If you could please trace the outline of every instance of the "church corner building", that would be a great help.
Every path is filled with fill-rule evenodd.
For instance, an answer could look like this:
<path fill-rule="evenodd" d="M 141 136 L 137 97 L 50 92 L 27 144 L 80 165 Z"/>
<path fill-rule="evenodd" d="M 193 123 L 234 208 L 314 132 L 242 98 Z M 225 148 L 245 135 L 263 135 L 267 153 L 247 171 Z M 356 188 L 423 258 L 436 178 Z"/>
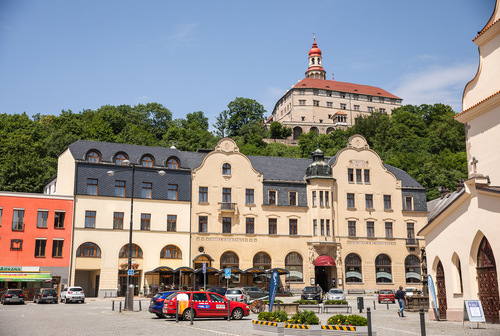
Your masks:
<path fill-rule="evenodd" d="M 230 286 L 268 286 L 267 271 L 277 268 L 282 273 L 281 286 L 297 292 L 307 285 L 319 284 L 325 291 L 333 286 L 346 289 L 371 291 L 400 286 L 421 287 L 420 252 L 424 242 L 415 234 L 426 225 L 427 212 L 424 188 L 405 172 L 384 163 L 362 136 L 356 135 L 349 139 L 347 146 L 331 158 L 325 158 L 320 150 L 315 151 L 310 159 L 250 156 L 242 154 L 233 139 L 222 138 L 213 150 L 186 152 L 175 149 L 78 140 L 60 154 L 57 179 L 52 182 L 57 194 L 74 195 L 73 247 L 69 284 L 82 286 L 90 295 L 101 296 L 124 295 L 127 279 L 131 209 L 133 205 L 132 283 L 136 294 L 153 292 L 167 286 L 204 287 L 202 268 L 205 263 L 207 288 L 225 283 L 223 269 L 231 268 Z"/>
<path fill-rule="evenodd" d="M 293 133 L 288 140 L 287 144 L 297 144 L 300 134 L 313 131 L 319 134 L 327 134 L 338 128 L 345 129 L 353 125 L 356 117 L 370 115 L 375 112 L 391 114 L 392 110 L 402 105 L 402 99 L 378 87 L 337 81 L 332 76 L 332 80 L 326 80 L 326 72 L 323 67 L 323 60 L 322 53 L 314 37 L 314 42 L 308 54 L 308 66 L 304 78 L 294 85 L 277 101 L 271 115 L 267 121 L 268 125 L 275 121 L 292 129 Z"/>
<path fill-rule="evenodd" d="M 440 318 L 455 321 L 462 321 L 464 314 L 464 300 L 480 300 L 487 322 L 498 323 L 500 306 L 497 259 L 500 255 L 500 191 L 500 173 L 498 167 L 500 159 L 496 145 L 500 140 L 500 51 L 500 5 L 497 1 L 492 15 L 485 26 L 473 40 L 478 47 L 480 58 L 477 74 L 465 87 L 463 97 L 463 111 L 456 116 L 457 120 L 465 124 L 468 167 L 468 178 L 458 190 L 439 199 L 429 202 L 429 222 L 419 233 L 426 240 L 428 273 L 434 278 L 437 295 L 436 307 Z M 431 318 L 437 318 L 432 302 L 429 311 Z"/>

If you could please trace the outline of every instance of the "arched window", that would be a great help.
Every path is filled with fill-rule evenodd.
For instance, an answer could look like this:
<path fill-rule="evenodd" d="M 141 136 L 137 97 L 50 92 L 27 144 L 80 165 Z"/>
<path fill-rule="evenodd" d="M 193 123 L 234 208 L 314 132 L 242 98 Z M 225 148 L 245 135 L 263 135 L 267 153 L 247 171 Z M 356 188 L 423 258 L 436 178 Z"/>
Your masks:
<path fill-rule="evenodd" d="M 182 253 L 180 249 L 177 246 L 173 245 L 166 245 L 162 250 L 160 256 L 160 258 L 165 259 L 182 259 Z"/>
<path fill-rule="evenodd" d="M 124 161 L 128 159 L 125 154 L 120 153 L 115 156 L 115 164 L 118 165 L 126 165 Z"/>
<path fill-rule="evenodd" d="M 94 243 L 90 242 L 88 242 L 81 244 L 78 248 L 76 253 L 76 257 L 101 257 L 101 251 L 98 245 Z"/>
<path fill-rule="evenodd" d="M 345 270 L 346 282 L 349 283 L 353 283 L 362 282 L 362 265 L 361 258 L 356 254 L 352 253 L 348 255 L 347 255 L 345 259 Z"/>
<path fill-rule="evenodd" d="M 148 155 L 146 155 L 142 157 L 141 162 L 142 167 L 153 167 L 153 165 L 154 161 L 152 157 Z"/>
<path fill-rule="evenodd" d="M 454 270 L 453 277 L 454 293 L 463 293 L 463 284 L 461 266 L 460 259 L 457 254 L 456 252 L 455 252 L 452 257 L 452 262 L 455 267 Z"/>
<path fill-rule="evenodd" d="M 295 127 L 293 130 L 293 138 L 294 140 L 298 140 L 299 137 L 302 133 L 303 132 L 301 127 Z"/>
<path fill-rule="evenodd" d="M 376 273 L 376 282 L 379 283 L 392 283 L 392 282 L 391 259 L 385 254 L 382 254 L 378 255 L 375 261 Z"/>
<path fill-rule="evenodd" d="M 319 135 L 319 131 L 317 127 L 312 127 L 311 126 L 310 131 L 309 133 L 313 133 L 317 135 Z"/>
<path fill-rule="evenodd" d="M 222 174 L 225 175 L 231 175 L 231 165 L 228 163 L 224 163 L 222 169 Z"/>
<path fill-rule="evenodd" d="M 263 270 L 272 269 L 271 258 L 267 253 L 263 252 L 259 252 L 254 256 L 253 261 L 253 266 L 254 268 L 258 268 Z"/>
<path fill-rule="evenodd" d="M 135 244 L 132 244 L 131 255 L 132 258 L 143 258 L 143 253 L 141 248 Z M 125 244 L 121 249 L 119 253 L 119 258 L 128 258 L 129 256 L 129 244 Z"/>
<path fill-rule="evenodd" d="M 223 253 L 220 260 L 220 268 L 222 269 L 230 267 L 234 267 L 239 268 L 239 258 L 236 253 L 232 252 L 233 251 L 230 251 Z"/>
<path fill-rule="evenodd" d="M 169 158 L 167 162 L 167 168 L 170 169 L 178 170 L 179 168 L 179 161 L 175 158 Z"/>
<path fill-rule="evenodd" d="M 405 271 L 406 283 L 419 283 L 421 282 L 420 261 L 418 257 L 414 255 L 408 255 L 405 260 Z"/>
<path fill-rule="evenodd" d="M 302 282 L 303 280 L 303 260 L 300 254 L 295 252 L 291 252 L 286 256 L 285 261 L 285 269 L 289 271 L 289 278 L 288 278 L 290 282 Z"/>
<path fill-rule="evenodd" d="M 87 162 L 92 163 L 99 163 L 100 161 L 100 156 L 98 152 L 94 151 L 89 151 L 87 154 Z"/>
<path fill-rule="evenodd" d="M 335 129 L 332 127 L 328 127 L 326 133 L 328 134 L 334 131 Z"/>

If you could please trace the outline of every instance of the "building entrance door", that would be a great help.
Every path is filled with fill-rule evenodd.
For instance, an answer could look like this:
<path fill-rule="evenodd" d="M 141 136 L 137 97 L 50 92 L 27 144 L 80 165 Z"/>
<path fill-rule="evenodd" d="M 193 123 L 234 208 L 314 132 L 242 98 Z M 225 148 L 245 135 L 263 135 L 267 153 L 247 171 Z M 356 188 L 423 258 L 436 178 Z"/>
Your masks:
<path fill-rule="evenodd" d="M 485 236 L 480 245 L 478 253 L 477 273 L 479 292 L 479 297 L 484 311 L 485 317 L 488 322 L 495 323 L 499 321 L 499 315 L 500 305 L 498 283 L 498 279 L 495 260 L 491 247 Z"/>
<path fill-rule="evenodd" d="M 439 319 L 446 319 L 447 303 L 446 297 L 446 293 L 445 276 L 443 267 L 441 261 L 439 261 L 437 268 L 436 279 L 437 293 L 438 305 Z"/>
<path fill-rule="evenodd" d="M 127 273 L 126 269 L 125 271 L 120 270 L 119 273 L 119 296 L 124 296 L 126 295 L 127 287 Z M 136 297 L 139 293 L 139 289 L 140 271 L 135 270 L 134 275 L 130 277 L 130 284 L 134 284 L 134 294 Z"/>

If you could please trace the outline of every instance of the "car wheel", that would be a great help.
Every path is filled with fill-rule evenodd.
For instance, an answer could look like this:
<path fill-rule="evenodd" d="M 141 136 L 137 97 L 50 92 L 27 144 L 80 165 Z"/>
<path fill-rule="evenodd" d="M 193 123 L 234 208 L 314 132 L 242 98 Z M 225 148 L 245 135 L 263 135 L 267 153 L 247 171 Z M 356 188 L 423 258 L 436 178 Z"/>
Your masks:
<path fill-rule="evenodd" d="M 41 304 L 41 302 L 39 298 L 37 301 L 37 304 Z"/>
<path fill-rule="evenodd" d="M 166 316 L 162 313 L 156 313 L 156 316 L 159 318 L 166 318 Z"/>
<path fill-rule="evenodd" d="M 64 300 L 65 305 L 66 304 L 70 303 L 69 302 L 69 301 L 66 297 Z"/>
<path fill-rule="evenodd" d="M 82 305 L 85 301 L 83 298 L 81 301 Z"/>
<path fill-rule="evenodd" d="M 186 309 L 185 309 L 182 315 L 183 319 L 186 321 L 190 321 L 191 319 L 191 310 L 192 309 L 188 308 Z M 196 315 L 193 309 L 193 320 Z"/>
<path fill-rule="evenodd" d="M 232 313 L 232 319 L 237 320 L 241 320 L 243 317 L 244 313 L 242 309 L 240 308 L 235 308 Z"/>

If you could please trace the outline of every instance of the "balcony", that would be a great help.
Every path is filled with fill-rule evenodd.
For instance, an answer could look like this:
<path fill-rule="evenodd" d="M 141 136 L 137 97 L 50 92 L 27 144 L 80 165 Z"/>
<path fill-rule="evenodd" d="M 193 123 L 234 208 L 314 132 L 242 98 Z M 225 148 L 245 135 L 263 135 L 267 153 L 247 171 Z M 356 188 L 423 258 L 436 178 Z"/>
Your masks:
<path fill-rule="evenodd" d="M 409 247 L 419 246 L 419 243 L 417 239 L 415 238 L 407 238 L 406 241 L 406 246 Z"/>
<path fill-rule="evenodd" d="M 226 212 L 234 212 L 235 210 L 235 203 L 225 202 L 219 202 L 219 211 Z"/>

